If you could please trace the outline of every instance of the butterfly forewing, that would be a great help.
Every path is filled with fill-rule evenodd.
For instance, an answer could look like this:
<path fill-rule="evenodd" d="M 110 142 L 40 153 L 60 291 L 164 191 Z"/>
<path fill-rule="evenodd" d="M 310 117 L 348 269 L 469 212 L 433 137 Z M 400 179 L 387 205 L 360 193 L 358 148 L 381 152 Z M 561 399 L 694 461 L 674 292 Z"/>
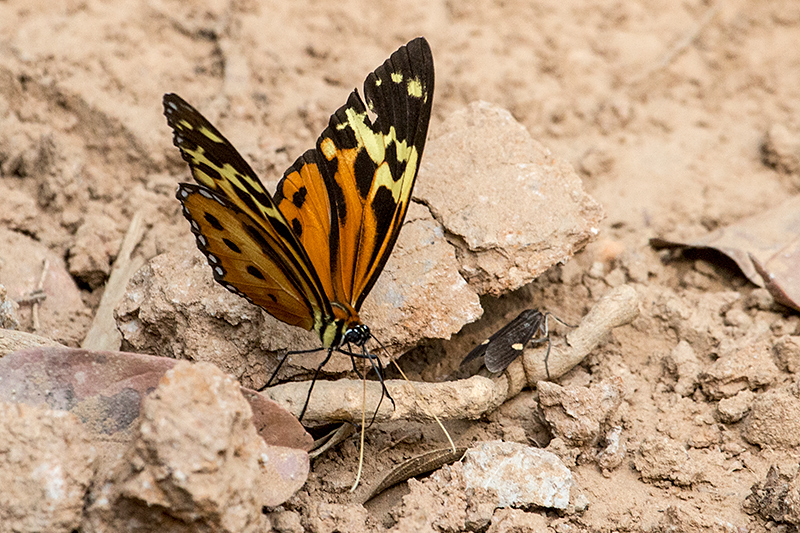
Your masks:
<path fill-rule="evenodd" d="M 364 82 L 366 105 L 355 90 L 351 93 L 346 104 L 334 113 L 318 141 L 315 156 L 306 154 L 289 169 L 278 188 L 276 199 L 279 207 L 290 221 L 296 219 L 300 238 L 322 278 L 329 272 L 333 299 L 352 305 L 357 311 L 378 277 L 395 243 L 407 209 L 425 141 L 430 116 L 434 78 L 432 56 L 427 42 L 419 37 L 398 50 Z M 320 208 L 321 201 L 299 206 L 292 196 L 302 188 L 311 191 L 316 173 L 325 181 L 332 223 L 326 234 L 330 243 L 326 250 L 328 257 L 310 250 L 310 245 L 325 236 L 325 229 L 315 223 L 317 217 L 313 211 Z M 313 172 L 303 172 L 306 165 L 316 165 Z M 328 288 L 328 279 L 322 284 Z"/>

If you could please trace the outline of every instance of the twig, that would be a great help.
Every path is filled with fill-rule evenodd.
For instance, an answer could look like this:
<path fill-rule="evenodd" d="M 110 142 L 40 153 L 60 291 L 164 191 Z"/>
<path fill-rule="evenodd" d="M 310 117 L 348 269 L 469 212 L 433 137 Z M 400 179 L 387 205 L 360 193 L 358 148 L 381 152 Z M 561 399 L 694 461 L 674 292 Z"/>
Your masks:
<path fill-rule="evenodd" d="M 133 217 L 122 243 L 92 324 L 81 346 L 85 349 L 98 350 L 119 350 L 121 342 L 121 335 L 117 329 L 113 315 L 114 309 L 124 295 L 128 280 L 144 263 L 144 258 L 132 255 L 134 250 L 140 241 L 144 233 L 143 212 L 139 211 Z"/>
<path fill-rule="evenodd" d="M 395 402 L 395 410 L 389 402 L 383 402 L 375 415 L 375 421 L 405 420 L 432 421 L 434 416 L 450 419 L 475 419 L 493 410 L 518 393 L 525 385 L 534 386 L 546 376 L 543 355 L 537 348 L 526 350 L 522 360 L 517 360 L 499 377 L 492 379 L 476 376 L 464 380 L 440 383 L 414 382 L 419 399 L 410 384 L 402 380 L 386 380 L 385 384 Z M 638 298 L 634 288 L 623 286 L 611 291 L 601 299 L 576 329 L 567 334 L 567 343 L 553 343 L 549 363 L 551 377 L 558 377 L 579 363 L 614 328 L 632 321 L 638 314 Z M 336 381 L 317 381 L 303 420 L 308 422 L 355 421 L 360 419 L 363 407 L 361 381 L 344 379 Z M 273 386 L 263 393 L 297 416 L 304 405 L 309 386 L 308 382 L 294 382 Z M 365 402 L 370 410 L 379 403 L 382 391 L 380 383 L 368 382 Z"/>
<path fill-rule="evenodd" d="M 43 262 L 42 272 L 37 286 L 31 295 L 44 294 L 43 287 L 49 268 L 49 261 L 46 257 Z M 33 331 L 40 331 L 39 311 L 40 300 L 33 301 L 32 310 Z"/>

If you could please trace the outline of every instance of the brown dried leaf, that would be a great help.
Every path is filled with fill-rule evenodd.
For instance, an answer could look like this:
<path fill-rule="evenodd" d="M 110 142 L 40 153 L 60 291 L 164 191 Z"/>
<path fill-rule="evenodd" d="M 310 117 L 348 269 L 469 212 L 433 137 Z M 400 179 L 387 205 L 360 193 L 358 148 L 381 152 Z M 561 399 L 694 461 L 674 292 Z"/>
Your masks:
<path fill-rule="evenodd" d="M 744 275 L 757 286 L 767 288 L 777 302 L 800 311 L 800 196 L 796 196 L 769 210 L 726 227 L 718 229 L 692 242 L 680 242 L 657 238 L 651 239 L 650 244 L 656 248 L 694 248 L 715 250 L 733 259 Z"/>
<path fill-rule="evenodd" d="M 92 351 L 54 347 L 40 347 L 14 352 L 0 359 L 0 401 L 45 406 L 51 409 L 70 411 L 81 419 L 89 431 L 99 439 L 127 439 L 125 433 L 136 424 L 143 398 L 155 388 L 163 374 L 179 361 L 173 359 L 126 352 Z M 243 395 L 250 403 L 253 413 L 253 422 L 259 434 L 267 444 L 309 451 L 313 441 L 295 418 L 272 401 L 249 389 L 241 388 Z"/>

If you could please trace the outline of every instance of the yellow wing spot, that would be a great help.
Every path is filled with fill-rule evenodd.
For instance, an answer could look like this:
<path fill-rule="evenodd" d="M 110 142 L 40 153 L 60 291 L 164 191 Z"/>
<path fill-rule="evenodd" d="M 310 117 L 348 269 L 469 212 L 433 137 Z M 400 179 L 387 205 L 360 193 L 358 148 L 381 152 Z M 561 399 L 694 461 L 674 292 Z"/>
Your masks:
<path fill-rule="evenodd" d="M 407 84 L 407 91 L 410 96 L 419 98 L 423 96 L 423 87 L 421 82 L 418 78 L 414 78 L 409 80 Z M 427 101 L 427 94 L 426 99 Z"/>
<path fill-rule="evenodd" d="M 179 120 L 180 129 L 187 130 L 192 130 L 194 129 L 194 125 L 188 121 L 184 119 Z"/>
<path fill-rule="evenodd" d="M 385 186 L 387 189 L 392 190 L 394 181 L 388 164 L 384 160 L 378 167 L 375 172 L 374 179 L 374 183 L 380 186 Z M 396 202 L 398 199 L 396 191 L 392 191 L 394 199 Z M 377 186 L 373 185 L 373 188 L 377 190 Z"/>
<path fill-rule="evenodd" d="M 397 134 L 393 125 L 390 129 L 389 134 L 385 138 L 385 147 L 388 147 L 393 141 L 396 145 L 397 161 L 403 162 L 409 160 L 413 147 L 410 148 L 405 139 L 401 141 L 397 141 Z"/>
<path fill-rule="evenodd" d="M 516 350 L 517 351 L 522 351 L 524 347 L 523 344 L 519 343 L 516 343 L 512 345 L 512 349 Z"/>
<path fill-rule="evenodd" d="M 329 162 L 336 156 L 337 148 L 334 142 L 329 138 L 324 138 L 320 144 L 320 148 L 323 154 Z"/>
<path fill-rule="evenodd" d="M 200 133 L 201 133 L 208 138 L 217 143 L 222 143 L 224 142 L 222 138 L 218 136 L 205 127 L 202 127 L 200 131 Z"/>
<path fill-rule="evenodd" d="M 366 124 L 367 116 L 366 112 L 362 113 L 357 113 L 351 108 L 347 108 L 346 113 L 348 121 L 354 132 L 357 141 L 359 145 L 363 146 L 374 163 L 379 164 L 384 161 L 385 155 L 385 144 L 379 140 L 382 135 L 376 134 L 372 128 Z"/>
<path fill-rule="evenodd" d="M 375 86 L 378 87 L 380 87 L 382 83 L 382 80 L 380 78 L 376 78 L 375 82 Z"/>
<path fill-rule="evenodd" d="M 403 80 L 403 76 L 402 72 L 393 72 L 391 75 L 391 80 L 395 83 L 401 83 Z"/>

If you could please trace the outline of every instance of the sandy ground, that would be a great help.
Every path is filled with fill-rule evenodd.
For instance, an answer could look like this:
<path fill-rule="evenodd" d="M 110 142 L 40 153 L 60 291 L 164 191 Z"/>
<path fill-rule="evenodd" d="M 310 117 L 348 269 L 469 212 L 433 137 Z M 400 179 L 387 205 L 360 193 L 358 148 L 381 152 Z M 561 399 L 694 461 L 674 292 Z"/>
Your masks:
<path fill-rule="evenodd" d="M 312 142 L 352 87 L 402 43 L 419 34 L 428 37 L 436 62 L 437 89 L 430 133 L 435 139 L 438 122 L 475 99 L 506 107 L 545 147 L 575 165 L 588 191 L 607 211 L 598 241 L 577 257 L 506 299 L 483 301 L 488 317 L 448 350 L 461 353 L 521 307 L 541 307 L 574 322 L 610 287 L 632 282 L 641 298 L 642 317 L 617 332 L 599 351 L 559 382 L 564 386 L 586 386 L 619 377 L 625 398 L 615 417 L 627 453 L 619 464 L 600 468 L 596 446 L 551 445 L 568 464 L 590 505 L 584 512 L 507 511 L 497 532 L 547 526 L 556 531 L 765 530 L 784 526 L 744 512 L 743 504 L 754 483 L 763 482 L 772 464 L 792 477 L 798 461 L 795 393 L 798 316 L 773 304 L 734 269 L 696 258 L 670 261 L 647 245 L 650 237 L 691 238 L 759 212 L 798 191 L 799 175 L 769 167 L 761 158 L 765 134 L 776 126 L 800 132 L 800 9 L 796 1 L 644 2 L 561 1 L 449 2 L 290 2 L 150 0 L 115 2 L 96 0 L 35 1 L 3 0 L 0 4 L 0 237 L 3 265 L 22 272 L 19 280 L 0 279 L 8 288 L 35 287 L 42 254 L 66 263 L 80 290 L 72 298 L 65 293 L 36 332 L 76 347 L 85 335 L 119 243 L 134 211 L 143 208 L 148 228 L 142 249 L 147 256 L 194 244 L 174 198 L 175 182 L 187 178 L 162 115 L 161 95 L 174 90 L 197 106 L 230 137 L 260 175 L 277 177 Z M 314 463 L 308 486 L 286 505 L 306 528 L 322 531 L 379 529 L 390 525 L 402 491 L 355 513 L 347 491 L 355 470 L 358 449 L 351 440 Z M 443 441 L 433 426 L 378 429 L 367 438 L 367 477 Z M 452 423 L 451 432 L 461 440 L 499 438 L 546 445 L 550 436 L 502 411 L 479 423 Z M 433 380 L 457 363 L 428 362 L 419 353 L 404 364 L 428 363 L 416 373 Z M 21 307 L 21 330 L 34 331 L 29 307 Z"/>

